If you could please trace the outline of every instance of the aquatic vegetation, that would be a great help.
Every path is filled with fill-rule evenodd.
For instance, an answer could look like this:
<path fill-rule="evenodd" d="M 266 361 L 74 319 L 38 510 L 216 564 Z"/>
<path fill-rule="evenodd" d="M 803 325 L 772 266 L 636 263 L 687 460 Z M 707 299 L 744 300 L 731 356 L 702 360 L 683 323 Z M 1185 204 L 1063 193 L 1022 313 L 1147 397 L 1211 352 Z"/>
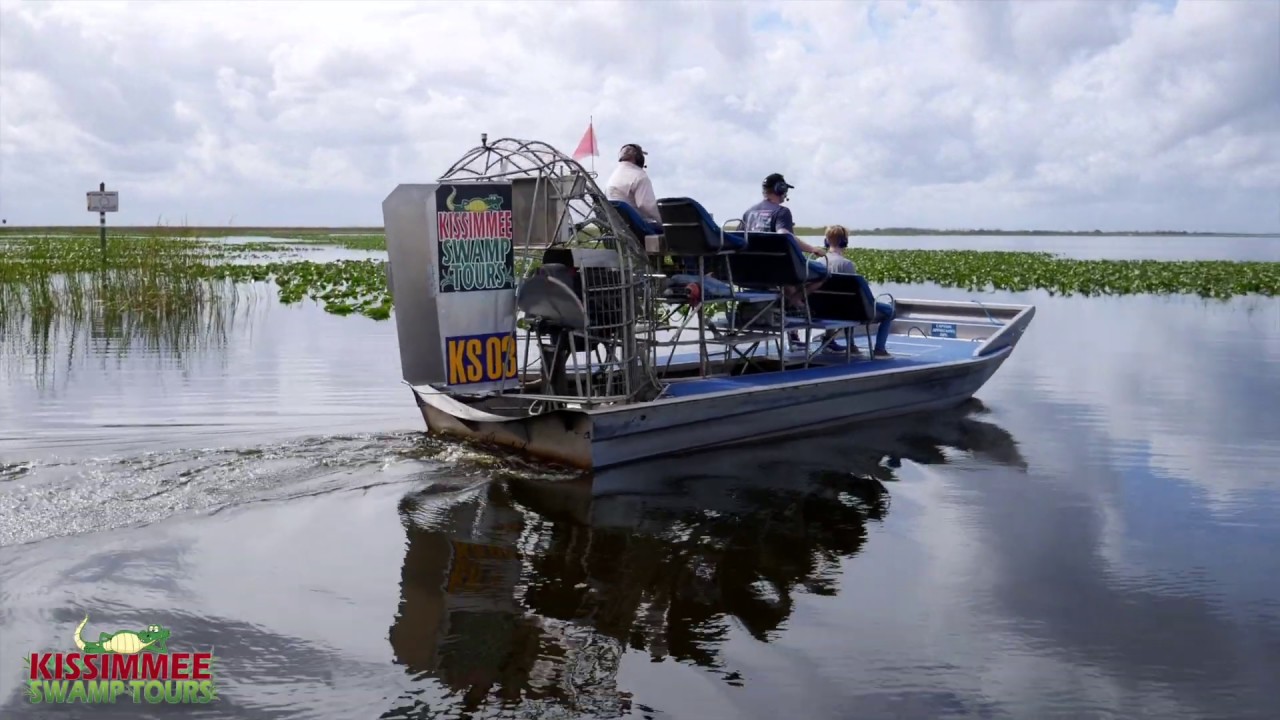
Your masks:
<path fill-rule="evenodd" d="M 261 251 L 281 251 L 287 249 L 317 250 L 323 247 L 339 247 L 353 250 L 386 251 L 385 235 L 380 234 L 342 234 L 307 236 L 259 235 L 247 235 L 251 237 L 266 237 L 272 239 L 246 242 L 227 246 L 230 247 L 241 247 Z"/>
<path fill-rule="evenodd" d="M 383 227 L 340 227 L 328 228 L 304 227 L 200 226 L 158 224 L 154 226 L 115 226 L 109 228 L 109 235 L 116 236 L 171 238 L 179 236 L 203 238 L 242 237 L 262 237 L 296 239 L 315 239 L 333 237 L 364 236 L 383 236 Z M 75 226 L 44 226 L 37 228 L 14 226 L 0 226 L 0 238 L 8 236 L 91 236 L 97 240 L 98 230 L 96 225 L 79 225 Z"/>
<path fill-rule="evenodd" d="M 890 227 L 888 228 L 858 229 L 849 228 L 849 234 L 860 236 L 1002 236 L 1025 237 L 1072 237 L 1077 236 L 1100 237 L 1280 237 L 1275 234 L 1259 233 L 1198 232 L 1171 230 L 1140 231 L 1112 230 L 1067 231 L 1061 230 L 1012 230 L 990 229 L 946 229 L 903 227 Z M 824 236 L 826 228 L 817 226 L 799 226 L 794 229 L 801 235 Z"/>
<path fill-rule="evenodd" d="M 1136 260 L 1083 260 L 1063 258 L 1049 253 L 1005 251 L 852 249 L 845 252 L 869 281 L 879 283 L 935 283 L 944 287 L 956 287 L 976 291 L 988 290 L 1023 291 L 1038 289 L 1061 295 L 1191 294 L 1203 297 L 1224 299 L 1240 295 L 1256 294 L 1270 297 L 1280 294 L 1280 263 L 1215 260 L 1176 261 Z"/>
<path fill-rule="evenodd" d="M 296 237 L 235 243 L 207 237 L 204 229 L 185 229 L 178 233 L 110 232 L 106 254 L 101 251 L 96 233 L 77 227 L 78 234 L 33 237 L 10 232 L 0 233 L 0 333 L 16 332 L 20 320 L 35 335 L 58 322 L 90 322 L 119 334 L 155 337 L 166 331 L 175 343 L 184 327 L 220 322 L 211 315 L 238 297 L 234 284 L 266 281 L 276 286 L 280 300 L 287 304 L 309 299 L 321 303 L 326 311 L 340 315 L 357 314 L 376 320 L 387 320 L 393 310 L 384 261 L 375 258 L 321 262 L 293 258 L 301 251 L 336 246 L 372 251 L 386 247 L 384 235 L 373 233 L 298 232 Z M 978 292 L 1043 290 L 1064 295 L 1186 294 L 1223 299 L 1243 295 L 1273 297 L 1280 294 L 1280 262 L 1112 260 L 1074 260 L 1042 252 L 868 249 L 857 247 L 846 252 L 871 283 L 930 283 Z M 538 260 L 517 254 L 517 277 L 537 266 Z"/>
<path fill-rule="evenodd" d="M 376 260 L 340 260 L 326 263 L 317 263 L 308 261 L 276 262 L 254 265 L 221 265 L 209 270 L 211 275 L 241 281 L 274 281 L 278 287 L 280 301 L 286 304 L 296 303 L 306 297 L 322 303 L 327 312 L 342 315 L 357 313 L 376 320 L 389 319 L 392 306 L 390 292 L 386 280 L 384 262 Z"/>
<path fill-rule="evenodd" d="M 227 282 L 274 281 L 284 304 L 294 303 L 308 297 L 322 303 L 327 311 L 337 314 L 358 313 L 377 320 L 389 318 L 391 306 L 383 262 L 375 260 L 321 262 L 277 260 L 253 264 L 236 262 L 268 251 L 278 258 L 285 248 L 266 242 L 229 243 L 192 237 L 170 237 L 108 233 L 107 253 L 101 253 L 98 237 L 85 234 L 65 237 L 0 237 L 0 329 L 16 318 L 80 317 L 92 306 L 108 312 L 133 311 L 134 316 L 156 320 L 171 315 L 175 307 L 189 310 L 207 304 L 216 296 L 235 295 L 226 291 Z M 368 244 L 367 237 L 355 242 Z"/>
<path fill-rule="evenodd" d="M 69 359 L 90 342 L 100 350 L 122 354 L 141 344 L 148 350 L 177 358 L 204 345 L 224 343 L 241 300 L 234 284 L 209 275 L 207 269 L 219 260 L 217 253 L 180 239 L 109 238 L 107 257 L 103 257 L 96 238 L 11 238 L 0 242 L 0 333 L 6 362 L 34 363 L 37 382 L 47 378 L 54 348 L 65 348 Z"/>

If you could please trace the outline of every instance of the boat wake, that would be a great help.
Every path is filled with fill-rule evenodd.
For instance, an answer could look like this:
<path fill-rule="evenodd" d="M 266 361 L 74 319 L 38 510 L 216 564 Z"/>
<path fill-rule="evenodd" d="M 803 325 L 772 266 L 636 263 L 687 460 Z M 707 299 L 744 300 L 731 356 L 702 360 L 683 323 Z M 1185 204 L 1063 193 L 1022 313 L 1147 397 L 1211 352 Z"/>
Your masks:
<path fill-rule="evenodd" d="M 434 482 L 452 482 L 453 468 L 479 468 L 491 464 L 480 453 L 424 437 L 420 432 L 319 436 L 255 446 L 172 450 L 117 456 L 13 462 L 0 466 L 0 546 L 30 543 L 45 539 L 151 524 L 185 512 L 217 512 L 247 503 L 287 501 L 320 494 L 366 490 L 374 486 L 430 479 Z"/>

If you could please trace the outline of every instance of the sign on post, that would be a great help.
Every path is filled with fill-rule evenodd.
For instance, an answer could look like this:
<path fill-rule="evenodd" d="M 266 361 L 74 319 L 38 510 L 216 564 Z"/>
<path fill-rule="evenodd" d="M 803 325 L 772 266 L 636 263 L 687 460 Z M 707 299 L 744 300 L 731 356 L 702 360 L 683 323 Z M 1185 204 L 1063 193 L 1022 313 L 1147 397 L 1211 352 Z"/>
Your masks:
<path fill-rule="evenodd" d="M 106 212 L 118 212 L 118 191 L 105 191 L 105 183 L 100 183 L 98 191 L 88 191 L 87 196 L 88 212 L 98 212 L 100 216 L 100 244 L 104 259 L 106 255 Z"/>
<path fill-rule="evenodd" d="M 118 212 L 118 191 L 91 191 L 87 193 L 88 211 L 93 212 Z"/>

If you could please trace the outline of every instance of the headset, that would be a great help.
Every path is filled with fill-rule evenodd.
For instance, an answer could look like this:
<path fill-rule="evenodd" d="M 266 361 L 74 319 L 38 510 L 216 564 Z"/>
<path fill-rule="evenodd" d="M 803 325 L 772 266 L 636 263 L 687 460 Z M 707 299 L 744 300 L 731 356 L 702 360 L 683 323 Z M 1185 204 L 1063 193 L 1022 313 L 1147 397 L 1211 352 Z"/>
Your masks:
<path fill-rule="evenodd" d="M 768 177 L 763 184 L 763 188 L 782 198 L 786 198 L 791 187 L 780 174 L 775 173 L 769 177 L 772 178 L 775 174 L 778 179 L 772 183 L 769 182 Z"/>
<path fill-rule="evenodd" d="M 840 249 L 846 249 L 849 243 L 848 238 L 848 230 L 844 228 L 844 232 L 838 234 L 837 245 Z M 823 246 L 828 248 L 827 243 L 832 232 L 837 226 L 829 226 L 823 236 Z M 839 227 L 843 229 L 843 225 Z"/>
<path fill-rule="evenodd" d="M 619 161 L 622 161 L 627 155 L 629 149 L 633 150 L 633 161 L 641 168 L 646 168 L 646 154 L 639 145 L 633 143 L 629 143 L 622 146 L 619 155 Z"/>

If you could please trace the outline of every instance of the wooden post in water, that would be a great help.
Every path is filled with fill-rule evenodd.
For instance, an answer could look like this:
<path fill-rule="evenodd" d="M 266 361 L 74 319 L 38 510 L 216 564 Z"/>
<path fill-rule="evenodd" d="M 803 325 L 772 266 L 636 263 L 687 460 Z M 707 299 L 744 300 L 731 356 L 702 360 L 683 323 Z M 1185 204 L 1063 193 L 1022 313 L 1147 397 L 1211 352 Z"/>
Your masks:
<path fill-rule="evenodd" d="M 101 249 L 104 259 L 106 254 L 106 211 L 100 209 L 99 213 L 100 217 L 100 241 Z M 100 182 L 99 192 L 105 192 L 105 182 Z"/>

